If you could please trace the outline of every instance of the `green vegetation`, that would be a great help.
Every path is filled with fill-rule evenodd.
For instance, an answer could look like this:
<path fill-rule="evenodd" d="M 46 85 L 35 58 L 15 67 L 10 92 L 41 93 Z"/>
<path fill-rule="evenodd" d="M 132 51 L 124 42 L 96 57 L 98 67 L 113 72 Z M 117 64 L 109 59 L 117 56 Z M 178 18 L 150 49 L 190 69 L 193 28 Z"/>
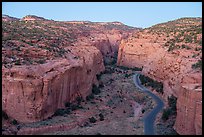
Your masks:
<path fill-rule="evenodd" d="M 90 95 L 86 96 L 86 100 L 89 101 L 93 99 L 94 99 L 94 95 L 96 95 L 100 93 L 101 92 L 99 88 L 94 84 L 92 86 L 92 93 Z"/>
<path fill-rule="evenodd" d="M 65 107 L 70 107 L 71 105 L 71 103 L 70 102 L 66 102 L 65 105 Z"/>
<path fill-rule="evenodd" d="M 135 73 L 130 73 L 132 74 L 125 74 L 126 79 L 127 78 L 134 74 Z"/>
<path fill-rule="evenodd" d="M 155 25 L 149 28 L 148 27 L 149 31 L 149 32 L 154 33 L 158 33 L 156 34 L 162 33 L 171 34 L 169 33 L 175 34 L 177 32 L 182 32 L 181 36 L 182 35 L 184 35 L 184 32 L 196 32 L 197 34 L 201 34 L 202 32 L 202 18 L 181 18 L 179 19 Z"/>
<path fill-rule="evenodd" d="M 99 83 L 99 88 L 103 88 L 104 86 L 104 84 L 103 83 Z"/>
<path fill-rule="evenodd" d="M 94 94 L 92 93 L 86 97 L 86 100 L 89 101 L 93 99 L 94 99 Z"/>
<path fill-rule="evenodd" d="M 198 43 L 201 47 L 202 46 L 202 39 L 198 41 Z"/>
<path fill-rule="evenodd" d="M 202 59 L 199 60 L 199 61 L 192 65 L 192 68 L 195 69 L 200 68 L 198 69 L 202 70 Z"/>
<path fill-rule="evenodd" d="M 78 96 L 75 100 L 75 101 L 71 103 L 69 102 L 67 102 L 64 104 L 66 108 L 61 108 L 56 110 L 53 116 L 64 116 L 65 114 L 69 114 L 73 111 L 78 109 L 82 109 L 83 107 L 81 105 L 82 100 L 83 102 L 83 98 L 80 96 Z"/>
<path fill-rule="evenodd" d="M 84 99 L 80 96 L 77 96 L 76 100 L 78 105 L 80 105 L 83 100 Z"/>
<path fill-rule="evenodd" d="M 101 112 L 99 115 L 100 119 L 100 121 L 103 121 L 104 120 L 104 116 Z"/>
<path fill-rule="evenodd" d="M 2 110 L 2 119 L 8 120 L 9 117 L 8 116 L 6 112 Z"/>
<path fill-rule="evenodd" d="M 36 62 L 40 64 L 44 64 L 46 62 L 45 59 L 41 59 L 37 61 Z"/>
<path fill-rule="evenodd" d="M 171 113 L 171 110 L 169 109 L 164 109 L 163 112 L 162 116 L 162 120 L 166 121 L 167 120 L 168 120 Z"/>
<path fill-rule="evenodd" d="M 106 68 L 105 71 L 100 74 L 100 75 L 105 74 L 111 74 L 115 72 L 112 68 Z"/>
<path fill-rule="evenodd" d="M 140 74 L 140 78 L 139 76 L 141 83 L 142 84 L 146 86 L 149 86 L 156 90 L 157 92 L 163 94 L 163 83 L 162 82 L 158 82 L 154 80 L 147 76 L 141 75 Z"/>
<path fill-rule="evenodd" d="M 177 98 L 175 96 L 171 95 L 171 97 L 168 97 L 168 108 L 167 108 L 163 110 L 162 119 L 163 120 L 165 121 L 169 119 L 170 116 L 175 115 L 176 115 L 176 108 Z"/>
<path fill-rule="evenodd" d="M 71 112 L 69 110 L 65 109 L 57 109 L 54 114 L 54 116 L 63 116 L 65 114 L 69 114 Z"/>
<path fill-rule="evenodd" d="M 18 121 L 14 119 L 13 121 L 12 119 L 12 124 L 14 125 L 18 125 L 20 123 L 16 122 Z"/>
<path fill-rule="evenodd" d="M 202 51 L 202 48 L 201 47 L 197 47 L 196 46 L 195 51 Z"/>
<path fill-rule="evenodd" d="M 168 50 L 168 52 L 173 51 L 175 49 L 180 49 L 180 46 L 175 44 L 175 43 L 180 41 L 178 37 L 175 37 L 175 39 L 171 39 L 164 44 L 165 47 L 169 47 Z"/>
<path fill-rule="evenodd" d="M 176 114 L 176 108 L 177 98 L 175 96 L 171 95 L 171 97 L 168 97 L 168 103 L 170 110 L 171 108 L 171 113 Z"/>
<path fill-rule="evenodd" d="M 192 49 L 190 47 L 184 44 L 183 43 L 181 47 L 182 49 L 186 48 L 187 50 Z"/>
<path fill-rule="evenodd" d="M 189 35 L 185 35 L 184 38 L 185 42 L 188 43 L 192 43 L 192 37 Z"/>
<path fill-rule="evenodd" d="M 202 18 L 183 18 L 179 19 L 155 25 L 147 29 L 149 33 L 155 34 L 155 33 L 159 35 L 161 34 L 165 34 L 167 37 L 167 42 L 163 45 L 166 47 L 168 47 L 168 52 L 172 51 L 176 49 L 180 49 L 180 48 L 184 49 L 184 48 L 188 50 L 191 49 L 189 46 L 184 45 L 181 47 L 177 45 L 181 45 L 177 43 L 185 42 L 186 43 L 194 43 L 202 46 L 202 38 L 201 40 L 197 40 L 198 34 L 202 34 Z M 170 39 L 169 38 L 169 37 L 174 37 Z"/>
<path fill-rule="evenodd" d="M 101 75 L 104 73 L 99 73 L 101 74 L 96 74 L 97 81 L 98 80 L 102 79 L 101 78 Z"/>
<path fill-rule="evenodd" d="M 94 84 L 92 86 L 92 93 L 96 95 L 100 93 L 100 89 Z"/>
<path fill-rule="evenodd" d="M 124 66 L 119 66 L 117 67 L 123 70 L 129 70 L 138 71 L 142 71 L 142 68 L 138 68 L 138 67 L 131 68 Z"/>
<path fill-rule="evenodd" d="M 92 118 L 89 118 L 89 120 L 91 123 L 95 123 L 97 121 L 94 117 L 90 117 Z"/>
<path fill-rule="evenodd" d="M 173 44 L 172 43 L 169 47 L 168 52 L 173 51 L 175 49 L 175 45 Z"/>
<path fill-rule="evenodd" d="M 20 60 L 16 60 L 15 65 L 21 65 Z"/>

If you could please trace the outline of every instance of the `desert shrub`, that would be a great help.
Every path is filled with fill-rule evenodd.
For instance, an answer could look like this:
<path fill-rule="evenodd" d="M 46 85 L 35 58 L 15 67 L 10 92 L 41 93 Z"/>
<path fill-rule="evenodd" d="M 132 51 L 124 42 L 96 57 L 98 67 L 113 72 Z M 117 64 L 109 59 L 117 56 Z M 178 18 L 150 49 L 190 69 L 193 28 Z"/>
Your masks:
<path fill-rule="evenodd" d="M 156 87 L 155 88 L 157 92 L 163 94 L 163 84 L 161 82 L 157 82 L 156 80 Z"/>
<path fill-rule="evenodd" d="M 94 84 L 92 86 L 92 93 L 96 95 L 100 93 L 100 89 Z"/>
<path fill-rule="evenodd" d="M 97 81 L 98 80 L 102 79 L 101 78 L 101 75 L 103 74 L 96 74 Z"/>
<path fill-rule="evenodd" d="M 132 68 L 133 71 L 142 71 L 143 68 L 133 67 L 135 68 Z"/>
<path fill-rule="evenodd" d="M 129 70 L 130 68 L 123 66 L 118 66 L 118 68 L 125 70 Z"/>
<path fill-rule="evenodd" d="M 72 111 L 79 109 L 82 109 L 83 108 L 80 104 L 83 99 L 81 97 L 77 98 L 79 97 L 76 98 L 77 104 L 75 103 L 66 102 L 65 105 L 66 109 L 65 110 L 63 109 L 59 109 L 57 113 L 59 112 L 59 115 L 63 114 L 62 113 L 66 114 L 64 113 L 68 114 Z"/>
<path fill-rule="evenodd" d="M 99 88 L 103 88 L 104 86 L 104 84 L 103 83 L 99 83 Z"/>
<path fill-rule="evenodd" d="M 126 79 L 127 78 L 133 74 L 125 74 Z"/>
<path fill-rule="evenodd" d="M 159 93 L 163 94 L 163 83 L 161 82 L 156 81 L 147 76 L 141 75 L 140 74 L 140 78 L 139 76 L 142 85 L 146 85 L 151 87 L 157 91 Z"/>
<path fill-rule="evenodd" d="M 45 60 L 43 59 L 39 59 L 41 60 L 35 61 L 40 64 L 44 64 L 45 62 Z"/>
<path fill-rule="evenodd" d="M 129 70 L 138 71 L 142 71 L 142 68 L 138 68 L 138 67 L 131 68 L 124 66 L 119 66 L 117 67 L 123 70 Z"/>
<path fill-rule="evenodd" d="M 201 47 L 202 46 L 202 39 L 198 41 L 198 43 Z"/>
<path fill-rule="evenodd" d="M 89 118 L 89 120 L 91 123 L 95 123 L 97 121 L 94 117 L 90 117 L 92 118 Z"/>
<path fill-rule="evenodd" d="M 175 49 L 175 45 L 173 44 L 171 44 L 168 49 L 168 52 L 173 51 Z"/>
<path fill-rule="evenodd" d="M 176 114 L 176 108 L 177 98 L 175 96 L 171 95 L 171 97 L 168 97 L 168 104 L 171 110 L 172 114 Z"/>
<path fill-rule="evenodd" d="M 2 110 L 2 118 L 6 120 L 9 118 L 6 112 Z"/>
<path fill-rule="evenodd" d="M 99 114 L 100 120 L 101 121 L 105 120 L 104 119 L 104 117 L 102 113 Z"/>
<path fill-rule="evenodd" d="M 54 116 L 62 116 L 67 113 L 67 110 L 63 109 L 57 109 L 54 114 Z"/>
<path fill-rule="evenodd" d="M 71 103 L 70 102 L 66 102 L 65 105 L 65 107 L 70 107 Z"/>
<path fill-rule="evenodd" d="M 177 98 L 175 96 L 171 95 L 172 96 L 168 97 L 168 103 L 169 107 L 168 108 L 163 110 L 162 119 L 163 120 L 165 121 L 168 120 L 171 115 L 175 115 L 176 113 L 176 108 Z"/>
<path fill-rule="evenodd" d="M 109 70 L 107 67 L 103 73 L 104 74 L 111 74 L 115 72 L 115 71 L 109 68 Z"/>
<path fill-rule="evenodd" d="M 187 35 L 183 38 L 185 38 L 185 42 L 190 43 L 192 43 L 192 37 L 189 35 Z"/>
<path fill-rule="evenodd" d="M 189 46 L 184 47 L 188 50 L 191 49 Z"/>
<path fill-rule="evenodd" d="M 73 111 L 78 109 L 82 109 L 83 107 L 79 104 L 72 103 L 69 108 Z"/>
<path fill-rule="evenodd" d="M 16 60 L 15 65 L 21 65 L 20 60 Z"/>
<path fill-rule="evenodd" d="M 183 50 L 185 47 L 185 45 L 183 43 L 181 47 L 182 47 Z"/>
<path fill-rule="evenodd" d="M 198 56 L 198 54 L 193 54 L 192 58 L 194 58 Z"/>
<path fill-rule="evenodd" d="M 15 120 L 12 120 L 12 123 L 13 125 L 17 125 L 18 124 L 17 120 L 13 119 Z"/>
<path fill-rule="evenodd" d="M 95 98 L 94 97 L 93 93 L 92 92 L 91 94 L 86 97 L 86 100 L 89 101 Z"/>
<path fill-rule="evenodd" d="M 162 116 L 162 120 L 166 121 L 167 120 L 168 120 L 171 113 L 171 110 L 169 109 L 164 109 L 163 112 Z"/>
<path fill-rule="evenodd" d="M 194 43 L 197 43 L 197 35 L 194 35 Z"/>
<path fill-rule="evenodd" d="M 202 60 L 200 60 L 191 66 L 193 67 L 191 68 L 195 69 L 200 68 L 198 69 L 202 70 Z"/>
<path fill-rule="evenodd" d="M 79 104 L 83 101 L 83 99 L 81 96 L 77 96 L 76 100 L 78 105 Z"/>
<path fill-rule="evenodd" d="M 203 49 L 201 48 L 196 47 L 195 50 L 195 51 L 199 51 Z"/>
<path fill-rule="evenodd" d="M 17 52 L 18 51 L 21 51 L 20 47 L 16 47 Z"/>

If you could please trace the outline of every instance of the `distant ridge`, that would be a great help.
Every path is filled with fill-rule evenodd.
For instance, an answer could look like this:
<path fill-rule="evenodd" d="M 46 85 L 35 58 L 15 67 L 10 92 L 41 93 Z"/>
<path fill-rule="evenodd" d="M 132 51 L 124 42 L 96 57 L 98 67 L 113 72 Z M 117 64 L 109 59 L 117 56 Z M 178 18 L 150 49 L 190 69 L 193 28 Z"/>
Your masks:
<path fill-rule="evenodd" d="M 7 21 L 14 21 L 19 20 L 21 19 L 13 17 L 3 14 L 2 16 L 2 20 Z"/>
<path fill-rule="evenodd" d="M 46 19 L 45 18 L 34 15 L 27 15 L 21 19 L 24 20 L 48 20 Z"/>

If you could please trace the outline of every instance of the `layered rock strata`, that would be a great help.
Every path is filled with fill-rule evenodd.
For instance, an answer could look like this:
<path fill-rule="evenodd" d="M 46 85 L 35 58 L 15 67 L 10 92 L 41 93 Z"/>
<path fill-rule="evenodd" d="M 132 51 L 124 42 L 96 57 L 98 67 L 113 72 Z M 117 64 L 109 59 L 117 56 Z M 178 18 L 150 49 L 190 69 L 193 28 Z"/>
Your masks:
<path fill-rule="evenodd" d="M 53 115 L 55 111 L 59 108 L 63 108 L 66 102 L 71 102 L 75 100 L 78 95 L 84 98 L 91 93 L 92 84 L 97 84 L 96 74 L 97 74 L 104 70 L 103 59 L 100 51 L 92 46 L 89 47 L 83 46 L 79 47 L 69 47 L 70 53 L 66 55 L 66 58 L 62 59 L 57 59 L 46 62 L 48 63 L 37 65 L 29 65 L 15 66 L 10 69 L 3 67 L 2 70 L 2 107 L 5 112 L 10 116 L 21 122 L 30 122 L 39 121 Z"/>
<path fill-rule="evenodd" d="M 185 49 L 168 52 L 168 47 L 162 46 L 166 43 L 165 36 L 161 36 L 149 34 L 144 31 L 134 36 L 132 36 L 127 39 L 122 41 L 119 47 L 118 57 L 117 64 L 122 66 L 135 67 L 139 67 L 143 68 L 142 73 L 158 81 L 163 83 L 164 87 L 164 93 L 165 94 L 161 95 L 167 104 L 168 96 L 173 95 L 177 97 L 177 115 L 176 122 L 174 127 L 179 134 L 186 134 L 190 135 L 197 134 L 202 134 L 202 88 L 202 74 L 199 69 L 193 70 L 192 65 L 196 63 L 200 58 L 192 58 L 190 57 L 195 51 Z M 194 87 L 190 88 L 182 85 L 194 85 Z M 199 87 L 199 89 L 195 88 Z"/>

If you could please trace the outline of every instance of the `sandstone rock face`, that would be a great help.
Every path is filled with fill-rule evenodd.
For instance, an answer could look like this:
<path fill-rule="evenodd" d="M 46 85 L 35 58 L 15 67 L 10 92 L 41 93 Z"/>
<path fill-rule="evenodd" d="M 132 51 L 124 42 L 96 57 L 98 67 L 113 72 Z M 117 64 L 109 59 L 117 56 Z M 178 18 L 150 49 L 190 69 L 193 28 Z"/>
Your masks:
<path fill-rule="evenodd" d="M 200 79 L 197 78 L 193 75 L 189 75 L 183 79 L 182 82 L 183 83 L 180 88 L 178 93 L 177 108 L 177 114 L 176 121 L 174 127 L 179 134 L 190 135 L 202 135 L 202 88 L 200 83 Z M 196 75 L 201 75 L 199 74 L 198 74 Z"/>
<path fill-rule="evenodd" d="M 180 134 L 202 134 L 201 129 L 202 131 L 202 114 L 201 110 L 202 106 L 202 89 L 199 89 L 199 91 L 189 88 L 183 88 L 183 84 L 191 84 L 196 85 L 201 87 L 202 83 L 202 73 L 198 70 L 193 70 L 191 66 L 198 61 L 198 58 L 193 58 L 189 57 L 196 51 L 190 50 L 180 49 L 170 52 L 166 51 L 169 49 L 163 45 L 166 43 L 165 36 L 152 35 L 144 31 L 138 33 L 135 35 L 130 37 L 126 40 L 122 41 L 119 47 L 118 57 L 117 64 L 119 65 L 131 67 L 138 67 L 143 68 L 142 73 L 160 82 L 163 82 L 164 88 L 164 94 L 162 95 L 163 99 L 167 102 L 167 97 L 173 94 L 173 95 L 177 97 L 177 115 L 175 127 L 176 131 Z"/>
<path fill-rule="evenodd" d="M 77 38 L 78 40 L 73 44 L 76 45 L 82 45 L 86 46 L 87 45 L 91 45 L 97 47 L 101 52 L 103 56 L 105 62 L 107 62 L 111 59 L 117 55 L 120 42 L 122 41 L 120 40 L 127 38 L 131 32 L 124 32 L 116 30 L 110 30 L 112 31 L 102 32 L 104 33 L 98 32 L 93 32 L 87 39 L 87 36 L 83 36 L 83 35 Z"/>
<path fill-rule="evenodd" d="M 14 22 L 7 19 L 9 17 L 2 17 L 3 26 L 2 39 L 2 68 L 3 76 L 2 74 L 3 83 L 2 81 L 3 98 L 2 102 L 4 111 L 10 116 L 21 122 L 27 122 L 38 121 L 52 115 L 57 108 L 63 107 L 65 102 L 72 101 L 78 96 L 86 97 L 91 91 L 93 83 L 97 84 L 96 75 L 97 74 L 104 70 L 103 62 L 113 57 L 117 53 L 119 42 L 133 31 L 139 30 L 136 28 L 130 27 L 118 22 L 102 23 L 97 23 L 86 21 L 57 21 L 49 20 L 33 15 L 28 15 Z"/>
<path fill-rule="evenodd" d="M 92 46 L 86 47 L 85 45 L 80 47 L 69 47 L 70 52 L 72 53 L 66 54 L 66 58 L 60 59 L 51 60 L 44 64 L 36 65 L 29 65 L 15 66 L 10 69 L 3 67 L 2 70 L 2 109 L 10 116 L 21 122 L 30 122 L 39 121 L 53 115 L 55 111 L 59 108 L 63 108 L 65 103 L 74 101 L 77 96 L 80 96 L 84 98 L 91 93 L 92 85 L 93 83 L 97 84 L 96 74 L 97 74 L 104 70 L 103 61 L 102 55 L 99 50 Z"/>

